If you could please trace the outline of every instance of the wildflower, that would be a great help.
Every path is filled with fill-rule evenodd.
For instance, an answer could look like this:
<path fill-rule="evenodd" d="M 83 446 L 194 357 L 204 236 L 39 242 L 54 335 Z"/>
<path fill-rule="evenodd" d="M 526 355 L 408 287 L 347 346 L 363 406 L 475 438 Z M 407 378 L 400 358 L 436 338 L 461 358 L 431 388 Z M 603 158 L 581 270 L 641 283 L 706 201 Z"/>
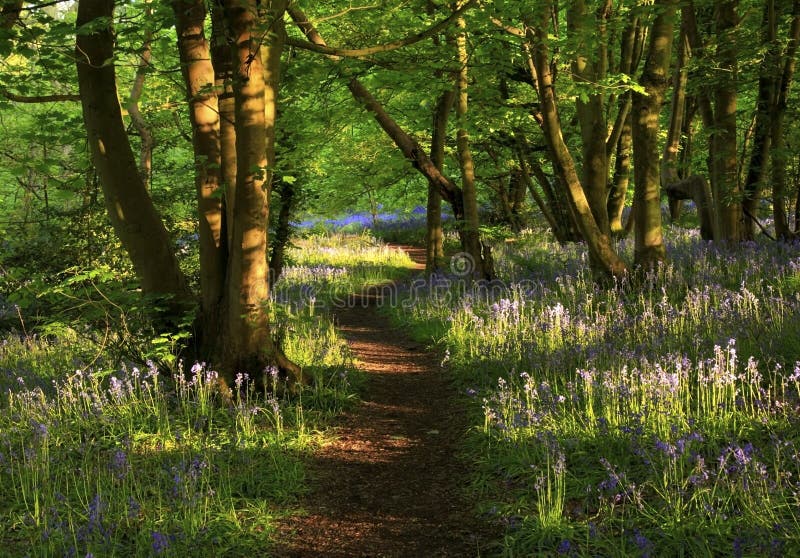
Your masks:
<path fill-rule="evenodd" d="M 123 479 L 129 470 L 129 465 L 127 455 L 123 449 L 117 449 L 114 453 L 111 460 L 110 467 L 114 475 L 118 479 Z"/>
<path fill-rule="evenodd" d="M 168 536 L 156 531 L 152 531 L 151 534 L 152 540 L 152 544 L 151 546 L 154 554 L 158 555 L 164 553 L 169 547 L 170 540 Z"/>
<path fill-rule="evenodd" d="M 571 552 L 572 546 L 571 542 L 567 539 L 562 539 L 558 546 L 556 550 L 558 554 L 567 554 Z"/>

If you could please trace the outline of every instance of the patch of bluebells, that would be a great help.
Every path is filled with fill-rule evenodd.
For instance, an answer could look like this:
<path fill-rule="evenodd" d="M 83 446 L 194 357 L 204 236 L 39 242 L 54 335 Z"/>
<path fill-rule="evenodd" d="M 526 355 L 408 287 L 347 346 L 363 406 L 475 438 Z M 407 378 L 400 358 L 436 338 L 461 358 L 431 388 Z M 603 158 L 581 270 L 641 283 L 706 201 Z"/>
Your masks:
<path fill-rule="evenodd" d="M 466 376 L 472 397 L 482 404 L 488 473 L 502 475 L 507 464 L 537 455 L 538 463 L 531 466 L 532 484 L 542 487 L 543 451 L 538 450 L 541 431 L 553 432 L 561 444 L 599 452 L 599 462 L 571 465 L 570 479 L 580 482 L 602 470 L 604 477 L 589 486 L 598 501 L 587 508 L 597 508 L 606 533 L 613 538 L 615 517 L 628 517 L 639 525 L 626 533 L 640 555 L 654 555 L 661 537 L 672 536 L 654 528 L 662 513 L 695 522 L 702 533 L 710 522 L 735 522 L 757 530 L 743 547 L 769 549 L 763 538 L 773 531 L 765 521 L 772 513 L 788 524 L 800 522 L 800 461 L 796 448 L 800 405 L 800 354 L 790 333 L 800 327 L 800 297 L 795 286 L 800 275 L 800 245 L 746 243 L 734 249 L 701 241 L 695 233 L 677 233 L 670 240 L 671 261 L 645 273 L 634 286 L 628 279 L 601 287 L 592 282 L 581 246 L 520 242 L 498 247 L 495 256 L 503 283 L 498 285 L 459 285 L 464 291 L 446 290 L 407 308 L 406 319 L 445 324 L 443 342 L 450 368 Z M 795 532 L 780 538 L 778 548 L 800 554 L 800 537 Z M 531 517 L 537 517 L 535 496 L 520 494 L 521 502 L 528 498 Z M 537 536 L 526 531 L 508 539 L 523 541 Z M 621 250 L 630 256 L 632 243 L 623 240 Z M 646 507 L 653 524 L 640 513 Z M 708 536 L 721 537 L 712 527 Z"/>

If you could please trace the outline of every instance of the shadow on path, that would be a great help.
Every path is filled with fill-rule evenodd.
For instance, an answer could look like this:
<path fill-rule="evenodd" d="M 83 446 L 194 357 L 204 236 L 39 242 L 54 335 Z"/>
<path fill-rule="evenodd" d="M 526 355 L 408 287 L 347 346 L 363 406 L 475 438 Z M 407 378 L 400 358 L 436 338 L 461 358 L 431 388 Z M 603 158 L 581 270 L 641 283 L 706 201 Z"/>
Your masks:
<path fill-rule="evenodd" d="M 371 305 L 338 309 L 335 314 L 340 328 L 369 378 L 361 403 L 342 417 L 336 428 L 337 441 L 319 450 L 309 466 L 313 491 L 302 503 L 307 515 L 289 518 L 280 526 L 281 536 L 273 552 L 274 556 L 297 557 L 469 557 L 483 555 L 481 549 L 489 539 L 486 525 L 480 525 L 472 515 L 472 506 L 463 496 L 468 473 L 454 454 L 459 440 L 467 428 L 463 410 L 455 400 L 455 394 L 439 364 L 437 356 L 411 339 Z"/>

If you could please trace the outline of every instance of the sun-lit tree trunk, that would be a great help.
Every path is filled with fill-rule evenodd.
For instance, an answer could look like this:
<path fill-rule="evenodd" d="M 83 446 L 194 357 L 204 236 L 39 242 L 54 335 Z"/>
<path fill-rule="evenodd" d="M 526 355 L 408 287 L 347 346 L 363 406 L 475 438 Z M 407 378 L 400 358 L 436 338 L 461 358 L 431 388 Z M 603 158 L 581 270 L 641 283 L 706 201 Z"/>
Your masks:
<path fill-rule="evenodd" d="M 678 157 L 680 152 L 682 132 L 684 127 L 686 108 L 686 89 L 688 78 L 687 65 L 689 50 L 686 19 L 682 18 L 681 28 L 678 40 L 676 65 L 674 71 L 670 119 L 668 131 L 661 158 L 660 181 L 663 189 L 680 180 Z M 680 216 L 682 200 L 669 198 L 670 219 L 675 222 Z"/>
<path fill-rule="evenodd" d="M 227 240 L 224 236 L 220 162 L 220 123 L 217 96 L 214 88 L 215 74 L 211 59 L 209 43 L 206 39 L 204 30 L 206 12 L 204 0 L 179 0 L 173 2 L 178 40 L 178 46 L 189 106 L 195 164 L 195 183 L 199 222 L 198 230 L 199 238 L 201 305 L 203 330 L 202 338 L 210 340 L 219 334 L 215 329 L 219 322 L 219 306 L 223 297 L 227 262 Z"/>
<path fill-rule="evenodd" d="M 608 125 L 606 119 L 605 94 L 595 86 L 606 78 L 608 66 L 607 21 L 611 12 L 611 0 L 602 0 L 594 17 L 590 17 L 585 0 L 575 0 L 567 3 L 568 28 L 572 37 L 579 45 L 572 66 L 573 79 L 579 87 L 590 88 L 590 93 L 585 91 L 577 97 L 576 106 L 578 121 L 582 137 L 582 184 L 597 225 L 604 234 L 610 232 L 607 208 L 609 167 L 606 146 Z"/>
<path fill-rule="evenodd" d="M 577 225 L 588 246 L 590 254 L 597 271 L 609 277 L 621 277 L 627 274 L 627 267 L 614 250 L 609 234 L 601 230 L 594 218 L 575 166 L 574 161 L 565 142 L 560 123 L 550 64 L 549 39 L 548 26 L 553 5 L 551 1 L 545 0 L 540 8 L 538 20 L 526 29 L 533 48 L 533 59 L 537 76 L 537 87 L 541 110 L 542 121 L 541 125 L 553 162 L 554 169 L 566 190 L 568 200 Z"/>
<path fill-rule="evenodd" d="M 83 114 L 92 159 L 101 181 L 106 206 L 112 226 L 131 260 L 144 292 L 172 296 L 172 311 L 179 311 L 181 306 L 191 299 L 185 278 L 181 271 L 169 236 L 140 176 L 123 121 L 117 88 L 113 61 L 114 49 L 114 35 L 112 27 L 114 0 L 81 0 L 78 5 L 77 28 L 92 25 L 92 33 L 77 33 L 75 55 Z M 97 26 L 97 20 L 108 22 L 103 25 Z"/>
<path fill-rule="evenodd" d="M 262 372 L 266 366 L 275 362 L 296 381 L 302 380 L 301 370 L 284 356 L 271 337 L 266 305 L 269 297 L 268 239 L 269 193 L 275 163 L 276 105 L 280 72 L 280 60 L 285 34 L 282 23 L 287 1 L 273 0 L 267 8 L 256 1 L 225 0 L 225 14 L 234 47 L 234 84 L 236 132 L 237 177 L 232 226 L 233 230 L 227 277 L 224 360 L 224 372 L 230 382 L 235 371 L 246 370 L 255 375 Z M 272 31 L 264 35 L 263 27 Z"/>
<path fill-rule="evenodd" d="M 233 216 L 237 170 L 236 157 L 235 104 L 233 90 L 233 69 L 231 53 L 225 21 L 222 0 L 213 0 L 211 14 L 212 26 L 211 49 L 211 58 L 215 73 L 215 86 L 217 93 L 219 118 L 220 122 L 220 174 L 224 191 L 222 201 L 225 208 L 225 219 L 223 223 L 228 246 L 230 247 L 233 232 L 231 225 Z"/>
<path fill-rule="evenodd" d="M 441 194 L 437 185 L 429 179 L 428 186 L 426 221 L 426 269 L 429 274 L 440 269 L 444 262 L 444 236 L 442 222 Z M 430 156 L 432 162 L 442 173 L 444 162 L 444 150 L 446 137 L 448 117 L 455 100 L 455 90 L 451 89 L 441 93 L 434 112 Z"/>
<path fill-rule="evenodd" d="M 631 91 L 625 91 L 618 100 L 618 121 L 614 126 L 617 135 L 608 139 L 606 148 L 607 154 L 610 158 L 612 150 L 616 150 L 613 174 L 606 205 L 610 229 L 613 235 L 621 235 L 625 232 L 622 220 L 630 178 L 632 147 L 632 125 L 630 109 L 631 103 Z M 644 34 L 641 30 L 639 18 L 635 17 L 623 30 L 618 71 L 632 77 L 640 61 Z"/>
<path fill-rule="evenodd" d="M 464 251 L 472 258 L 474 265 L 474 276 L 481 279 L 492 279 L 493 272 L 485 255 L 479 232 L 479 219 L 474 166 L 467 129 L 469 62 L 467 47 L 466 25 L 464 18 L 459 18 L 457 23 L 459 30 L 456 40 L 459 66 L 456 82 L 456 99 L 455 106 L 458 123 L 456 134 L 456 140 L 458 156 L 462 180 L 462 195 L 464 211 L 463 237 L 462 242 Z"/>
<path fill-rule="evenodd" d="M 718 65 L 717 77 L 713 86 L 714 108 L 714 127 L 711 157 L 712 161 L 712 187 L 718 224 L 719 239 L 725 241 L 738 241 L 742 239 L 742 193 L 737 183 L 738 162 L 737 157 L 737 132 L 736 121 L 737 99 L 737 52 L 735 36 L 738 23 L 737 8 L 738 0 L 725 0 L 715 4 L 715 27 L 717 43 L 716 61 Z"/>
<path fill-rule="evenodd" d="M 666 258 L 663 240 L 660 203 L 660 176 L 658 146 L 661 109 L 668 84 L 675 12 L 677 0 L 656 0 L 655 7 L 659 10 L 651 29 L 649 47 L 640 84 L 644 89 L 644 93 L 633 93 L 632 132 L 635 162 L 634 171 L 635 192 L 634 197 L 635 265 L 649 267 Z"/>

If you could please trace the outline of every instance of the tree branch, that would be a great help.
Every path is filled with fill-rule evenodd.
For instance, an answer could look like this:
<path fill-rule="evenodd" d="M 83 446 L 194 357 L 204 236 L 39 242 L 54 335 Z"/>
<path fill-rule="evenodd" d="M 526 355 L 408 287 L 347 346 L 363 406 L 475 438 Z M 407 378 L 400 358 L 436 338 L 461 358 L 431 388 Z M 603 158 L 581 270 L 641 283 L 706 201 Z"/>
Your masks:
<path fill-rule="evenodd" d="M 312 40 L 306 41 L 290 38 L 285 39 L 287 45 L 331 56 L 341 57 L 362 58 L 375 54 L 394 50 L 417 43 L 434 35 L 446 27 L 468 9 L 476 4 L 478 0 L 470 0 L 443 20 L 421 32 L 404 38 L 380 45 L 357 49 L 337 48 L 328 46 Z M 307 28 L 313 28 L 313 26 L 303 14 L 303 21 L 299 20 L 292 16 L 296 23 L 307 36 Z M 289 10 L 290 12 L 299 10 Z"/>
<path fill-rule="evenodd" d="M 38 103 L 61 102 L 76 102 L 82 100 L 79 94 L 59 94 L 45 95 L 25 96 L 12 93 L 5 90 L 0 90 L 0 96 L 15 102 L 33 104 Z"/>

